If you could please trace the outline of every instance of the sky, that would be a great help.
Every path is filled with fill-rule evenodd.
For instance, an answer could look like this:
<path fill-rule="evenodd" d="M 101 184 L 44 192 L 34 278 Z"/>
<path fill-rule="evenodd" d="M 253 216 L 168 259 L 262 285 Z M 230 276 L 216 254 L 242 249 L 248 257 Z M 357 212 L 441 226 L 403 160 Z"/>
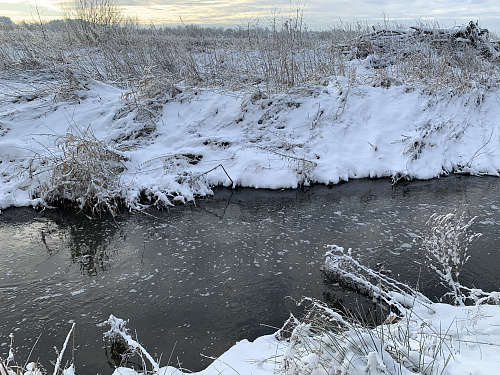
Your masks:
<path fill-rule="evenodd" d="M 311 0 L 299 2 L 284 0 L 273 1 L 265 0 L 138 0 L 117 0 L 127 14 L 137 16 L 141 22 L 147 24 L 152 23 L 160 25 L 191 24 L 230 27 L 257 21 L 264 26 L 274 15 L 285 16 L 291 8 L 303 8 L 305 22 L 310 29 L 327 30 L 339 22 L 365 21 L 370 24 L 383 23 L 384 17 L 394 21 L 402 21 L 413 24 L 420 21 L 437 23 L 449 27 L 479 20 L 481 26 L 500 34 L 500 2 L 496 0 L 470 0 L 454 1 L 436 0 L 432 2 L 421 0 L 399 0 L 395 1 L 381 0 Z M 6 16 L 14 20 L 32 20 L 38 14 L 34 11 L 37 7 L 43 19 L 61 18 L 62 0 L 0 0 L 0 16 Z"/>

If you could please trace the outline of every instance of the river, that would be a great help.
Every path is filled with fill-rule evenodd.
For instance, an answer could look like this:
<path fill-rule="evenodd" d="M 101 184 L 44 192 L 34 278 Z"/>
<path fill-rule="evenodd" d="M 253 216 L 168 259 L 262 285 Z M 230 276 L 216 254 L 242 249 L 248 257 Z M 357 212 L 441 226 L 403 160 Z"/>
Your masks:
<path fill-rule="evenodd" d="M 275 191 L 244 189 L 216 189 L 214 197 L 163 210 L 150 209 L 142 213 L 122 213 L 114 219 L 110 217 L 90 220 L 70 209 L 39 212 L 29 209 L 7 209 L 0 217 L 0 358 L 7 355 L 10 341 L 9 334 L 13 333 L 17 361 L 22 365 L 31 353 L 30 360 L 39 360 L 51 372 L 50 360 L 55 361 L 57 356 L 53 346 L 61 347 L 72 323 L 76 322 L 74 354 L 78 374 L 111 374 L 111 365 L 104 349 L 103 334 L 108 328 L 98 325 L 112 315 L 128 320 L 132 331 L 153 356 L 161 357 L 161 365 L 178 365 L 197 372 L 211 362 L 199 355 L 218 356 L 239 340 L 271 333 L 285 321 L 291 312 L 301 315 L 294 302 L 305 295 L 323 300 L 336 307 L 346 307 L 366 316 L 376 315 L 376 306 L 356 294 L 326 280 L 320 270 L 327 244 L 351 247 L 364 263 L 373 266 L 382 264 L 397 278 L 419 287 L 428 296 L 435 299 L 446 291 L 427 268 L 417 240 L 425 232 L 425 223 L 432 213 L 465 212 L 468 218 L 478 216 L 470 230 L 484 234 L 470 246 L 471 258 L 462 272 L 462 284 L 488 290 L 500 290 L 500 256 L 498 235 L 500 231 L 500 180 L 492 177 L 451 176 L 429 181 L 417 181 L 392 187 L 388 180 L 359 180 L 331 187 L 315 186 L 294 190 Z"/>

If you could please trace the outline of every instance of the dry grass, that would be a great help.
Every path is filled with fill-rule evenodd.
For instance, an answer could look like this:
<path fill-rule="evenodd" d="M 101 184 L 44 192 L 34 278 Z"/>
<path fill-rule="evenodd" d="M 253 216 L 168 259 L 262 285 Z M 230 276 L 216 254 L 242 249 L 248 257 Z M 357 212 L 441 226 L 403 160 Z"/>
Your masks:
<path fill-rule="evenodd" d="M 461 29 L 443 28 L 438 25 L 379 25 L 375 26 L 343 24 L 326 32 L 312 32 L 307 29 L 301 12 L 296 10 L 291 17 L 274 17 L 261 26 L 257 23 L 230 30 L 189 27 L 173 29 L 152 27 L 143 29 L 131 21 L 109 27 L 93 27 L 91 41 L 81 33 L 88 25 L 69 19 L 54 26 L 45 25 L 43 35 L 37 25 L 20 25 L 4 31 L 0 37 L 0 68 L 5 71 L 44 72 L 52 74 L 54 80 L 64 80 L 64 72 L 70 69 L 98 80 L 110 83 L 139 94 L 142 100 L 175 95 L 174 85 L 181 83 L 185 86 L 212 87 L 233 90 L 262 90 L 266 92 L 285 92 L 300 86 L 326 84 L 331 76 L 345 76 L 353 83 L 368 83 L 384 87 L 393 84 L 403 84 L 432 91 L 466 92 L 481 87 L 488 88 L 500 84 L 500 48 L 494 37 L 472 23 Z M 102 37 L 94 34 L 105 33 Z"/>
<path fill-rule="evenodd" d="M 107 211 L 115 215 L 120 206 L 121 189 L 119 174 L 125 170 L 124 162 L 126 158 L 118 152 L 112 149 L 103 142 L 97 139 L 91 128 L 73 133 L 69 132 L 56 138 L 54 149 L 46 148 L 44 153 L 32 158 L 27 169 L 30 178 L 39 180 L 39 185 L 33 192 L 34 197 L 40 198 L 44 205 L 54 205 L 67 201 L 76 202 L 80 210 L 89 210 L 93 217 Z"/>
<path fill-rule="evenodd" d="M 382 324 L 375 327 L 353 317 L 347 317 L 317 300 L 306 298 L 301 303 L 308 303 L 305 316 L 299 321 L 288 322 L 287 348 L 276 372 L 289 375 L 324 374 L 344 374 L 359 375 L 363 374 L 392 375 L 415 374 L 435 375 L 442 374 L 453 354 L 450 350 L 452 335 L 448 335 L 444 326 L 444 333 L 429 326 L 425 333 L 422 328 L 427 323 L 410 309 L 405 311 L 404 315 L 400 317 L 392 315 Z"/>

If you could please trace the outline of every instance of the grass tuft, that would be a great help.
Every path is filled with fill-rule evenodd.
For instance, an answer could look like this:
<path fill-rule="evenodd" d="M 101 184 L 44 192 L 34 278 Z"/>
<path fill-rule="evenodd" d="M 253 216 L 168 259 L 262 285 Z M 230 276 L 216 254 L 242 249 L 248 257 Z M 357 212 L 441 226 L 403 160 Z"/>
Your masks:
<path fill-rule="evenodd" d="M 76 203 L 80 210 L 89 210 L 92 216 L 100 216 L 104 211 L 115 215 L 120 207 L 122 186 L 118 175 L 125 170 L 125 157 L 98 139 L 90 127 L 86 129 L 70 132 L 56 138 L 54 148 L 45 148 L 45 152 L 37 155 L 31 159 L 26 171 L 31 179 L 35 179 L 39 181 L 38 187 L 33 190 L 32 194 L 34 198 L 39 198 L 44 206 L 57 205 L 68 201 Z"/>

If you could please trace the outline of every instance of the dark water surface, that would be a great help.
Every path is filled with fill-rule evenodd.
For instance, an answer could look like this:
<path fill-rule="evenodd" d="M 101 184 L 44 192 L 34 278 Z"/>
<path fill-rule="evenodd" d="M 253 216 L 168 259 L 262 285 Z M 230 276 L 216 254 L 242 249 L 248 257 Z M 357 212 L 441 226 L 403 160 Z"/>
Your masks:
<path fill-rule="evenodd" d="M 365 264 L 383 263 L 399 279 L 422 287 L 424 292 L 434 298 L 445 290 L 436 286 L 437 281 L 426 269 L 414 239 L 421 234 L 425 223 L 432 213 L 466 212 L 467 217 L 478 216 L 471 230 L 485 234 L 470 246 L 471 259 L 462 272 L 462 284 L 488 289 L 500 290 L 500 240 L 500 179 L 451 176 L 446 178 L 394 187 L 386 180 L 351 182 L 330 188 L 319 186 L 297 190 L 272 191 L 244 189 L 234 191 L 216 190 L 213 198 L 163 211 L 150 210 L 145 213 L 123 214 L 115 219 L 99 219 L 91 221 L 71 211 L 49 211 L 38 213 L 28 209 L 7 209 L 0 218 L 0 358 L 8 354 L 9 333 L 13 333 L 17 359 L 22 365 L 33 348 L 30 360 L 40 360 L 52 372 L 49 361 L 57 358 L 53 346 L 61 347 L 72 322 L 76 322 L 75 360 L 78 374 L 109 374 L 113 371 L 107 361 L 102 335 L 108 328 L 97 326 L 111 315 L 130 320 L 128 325 L 151 354 L 162 357 L 161 365 L 181 363 L 186 369 L 199 370 L 209 364 L 200 355 L 218 356 L 237 341 L 245 338 L 252 339 L 274 331 L 270 326 L 281 326 L 291 311 L 299 313 L 293 300 L 306 296 L 326 300 L 334 306 L 354 306 L 356 294 L 327 282 L 320 271 L 327 244 L 352 247 Z M 369 311 L 374 306 L 365 302 L 359 309 Z"/>

